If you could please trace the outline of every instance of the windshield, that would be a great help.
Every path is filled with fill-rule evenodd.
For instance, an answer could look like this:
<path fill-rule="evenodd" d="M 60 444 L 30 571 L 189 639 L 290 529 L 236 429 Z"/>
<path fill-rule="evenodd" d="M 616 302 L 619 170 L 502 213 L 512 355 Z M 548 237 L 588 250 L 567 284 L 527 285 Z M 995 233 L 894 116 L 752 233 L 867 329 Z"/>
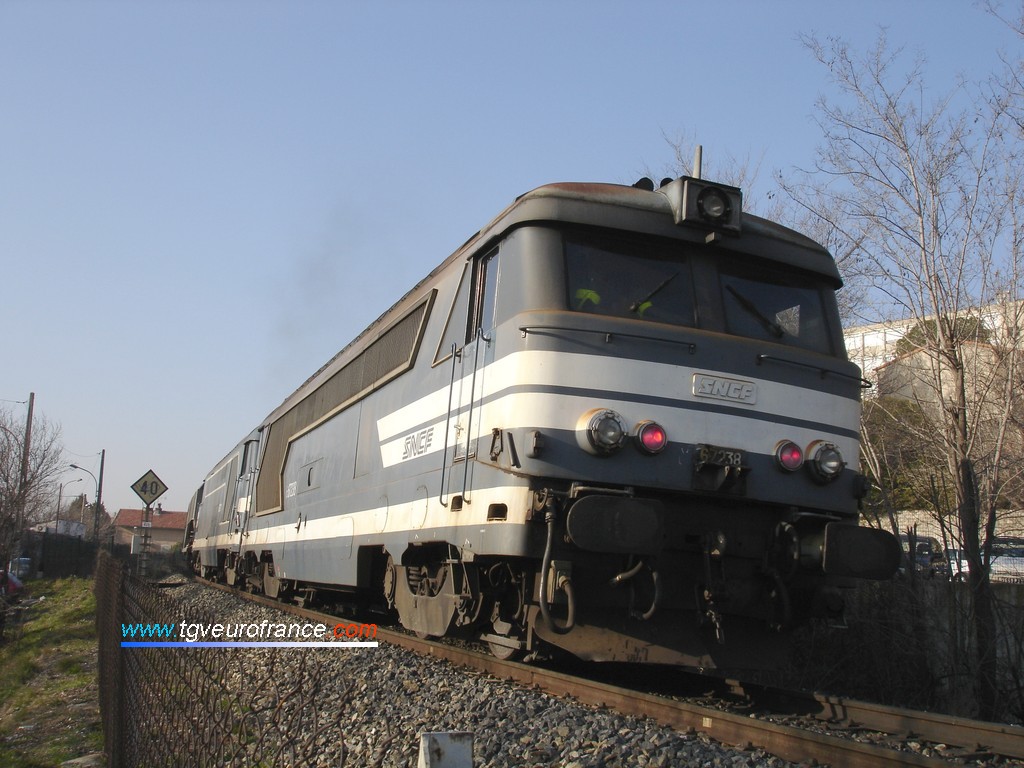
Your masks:
<path fill-rule="evenodd" d="M 824 353 L 831 353 L 831 348 L 820 287 L 818 283 L 793 273 L 779 274 L 765 270 L 742 269 L 742 273 L 738 270 L 723 267 L 720 277 L 727 329 L 729 333 L 796 346 Z"/>
<path fill-rule="evenodd" d="M 570 242 L 565 245 L 568 275 L 568 304 L 574 310 L 596 314 L 635 318 L 658 322 L 691 326 L 695 324 L 695 308 L 689 262 L 677 253 L 669 254 L 658 248 L 633 245 L 628 248 L 606 243 Z"/>
<path fill-rule="evenodd" d="M 699 248 L 653 240 L 630 240 L 596 236 L 575 235 L 566 238 L 567 306 L 573 311 L 702 328 L 833 355 L 829 321 L 837 319 L 833 294 L 823 280 L 780 264 L 769 267 L 753 259 L 733 257 L 725 251 L 707 252 Z"/>

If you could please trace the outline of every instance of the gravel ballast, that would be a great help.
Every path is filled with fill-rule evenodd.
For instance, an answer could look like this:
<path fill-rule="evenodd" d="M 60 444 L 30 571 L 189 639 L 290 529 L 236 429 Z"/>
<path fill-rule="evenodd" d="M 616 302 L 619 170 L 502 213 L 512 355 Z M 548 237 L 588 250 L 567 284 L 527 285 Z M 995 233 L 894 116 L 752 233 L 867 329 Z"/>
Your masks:
<path fill-rule="evenodd" d="M 585 768 L 604 766 L 763 766 L 780 767 L 792 764 L 759 750 L 733 750 L 697 734 L 682 734 L 654 723 L 583 705 L 465 669 L 382 642 L 377 648 L 285 649 L 193 649 L 186 653 L 231 653 L 224 685 L 241 691 L 251 686 L 270 703 L 262 710 L 279 720 L 283 734 L 307 747 L 301 764 L 321 766 L 416 766 L 420 732 L 467 731 L 474 734 L 474 766 L 545 766 Z M 198 583 L 183 583 L 163 591 L 176 602 L 184 622 L 208 620 L 223 623 L 310 623 Z M 299 764 L 296 750 L 260 741 L 250 757 L 280 765 Z"/>

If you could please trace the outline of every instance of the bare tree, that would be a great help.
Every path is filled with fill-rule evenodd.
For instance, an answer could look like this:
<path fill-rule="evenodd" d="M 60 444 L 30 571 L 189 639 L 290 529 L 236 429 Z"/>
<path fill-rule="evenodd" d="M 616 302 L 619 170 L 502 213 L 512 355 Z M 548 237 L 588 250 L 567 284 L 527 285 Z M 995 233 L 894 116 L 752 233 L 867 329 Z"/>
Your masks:
<path fill-rule="evenodd" d="M 0 556 L 4 565 L 15 554 L 13 550 L 25 525 L 44 518 L 51 512 L 53 495 L 50 488 L 62 469 L 63 447 L 60 438 L 60 427 L 37 413 L 32 419 L 29 442 L 25 436 L 27 421 L 24 417 L 0 408 Z M 25 454 L 26 441 L 29 446 L 27 458 Z"/>
<path fill-rule="evenodd" d="M 741 188 L 747 196 L 744 202 L 745 208 L 752 211 L 763 210 L 770 205 L 775 196 L 770 190 L 763 195 L 764 201 L 760 201 L 761 194 L 757 192 L 761 171 L 763 156 L 755 159 L 750 156 L 738 157 L 731 154 L 721 155 L 716 148 L 709 147 L 709 153 L 701 160 L 700 176 L 709 179 Z M 695 136 L 680 133 L 673 137 L 663 133 L 664 139 L 671 149 L 674 157 L 660 173 L 647 172 L 652 178 L 664 176 L 671 178 L 696 175 L 698 170 L 695 166 L 696 150 L 701 145 Z"/>
<path fill-rule="evenodd" d="M 912 397 L 934 417 L 932 448 L 948 478 L 959 534 L 970 570 L 979 670 L 978 702 L 983 716 L 995 711 L 995 626 L 987 566 L 996 520 L 997 501 L 1004 489 L 1009 448 L 1020 442 L 1010 434 L 1015 414 L 1021 337 L 1021 236 L 1017 213 L 1021 171 L 1015 140 L 1009 131 L 1006 98 L 978 98 L 965 83 L 956 83 L 947 93 L 930 100 L 924 86 L 924 62 L 918 58 L 902 70 L 903 51 L 890 49 L 883 32 L 876 46 L 861 59 L 842 40 L 805 38 L 806 47 L 829 72 L 837 97 L 818 99 L 817 112 L 823 139 L 814 168 L 778 182 L 790 197 L 850 246 L 875 320 L 917 324 L 921 338 L 914 364 L 905 368 L 913 377 Z M 984 324 L 962 322 L 972 310 L 1000 304 L 996 344 L 977 336 Z"/>
<path fill-rule="evenodd" d="M 1024 59 L 1003 55 L 1004 71 L 993 80 L 993 94 L 1000 100 L 1008 118 L 1015 127 L 1018 138 L 1024 135 Z M 1008 16 L 1003 10 L 1003 4 L 994 0 L 988 0 L 982 5 L 988 13 L 1002 22 L 1020 38 L 1024 40 L 1024 2 L 1013 4 L 1015 16 Z"/>

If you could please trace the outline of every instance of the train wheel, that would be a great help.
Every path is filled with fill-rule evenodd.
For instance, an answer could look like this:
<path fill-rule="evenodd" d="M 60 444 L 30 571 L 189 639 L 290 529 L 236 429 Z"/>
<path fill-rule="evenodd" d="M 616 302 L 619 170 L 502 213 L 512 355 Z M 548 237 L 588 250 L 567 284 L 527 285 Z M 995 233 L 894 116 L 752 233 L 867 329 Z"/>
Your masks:
<path fill-rule="evenodd" d="M 426 560 L 416 565 L 394 565 L 395 575 L 394 582 L 395 604 L 401 624 L 421 637 L 440 637 L 446 635 L 454 628 L 467 628 L 475 622 L 481 603 L 478 588 L 474 579 L 475 571 L 461 567 L 456 572 L 450 563 L 434 560 Z M 391 587 L 385 572 L 384 588 L 387 595 Z"/>
<path fill-rule="evenodd" d="M 434 563 L 421 566 L 411 566 L 406 569 L 407 584 L 411 593 L 422 598 L 435 598 L 441 593 L 448 578 L 449 567 L 442 563 Z M 433 639 L 441 635 L 419 630 L 414 630 L 415 634 L 422 639 Z"/>
<path fill-rule="evenodd" d="M 262 589 L 264 594 L 268 597 L 276 599 L 286 597 L 289 590 L 290 585 L 286 580 L 276 577 L 273 563 L 265 562 L 262 565 Z"/>
<path fill-rule="evenodd" d="M 501 604 L 496 602 L 492 611 L 490 631 L 482 634 L 480 639 L 486 643 L 492 655 L 501 660 L 518 660 L 526 656 L 525 630 L 515 621 L 506 621 L 501 618 Z"/>
<path fill-rule="evenodd" d="M 486 638 L 491 637 L 495 635 L 485 636 L 485 641 L 491 654 L 495 657 L 503 661 L 514 660 L 519 660 L 523 658 L 526 652 L 522 645 L 522 641 L 517 638 L 511 637 L 506 638 L 510 643 L 510 645 L 505 645 L 496 640 Z"/>

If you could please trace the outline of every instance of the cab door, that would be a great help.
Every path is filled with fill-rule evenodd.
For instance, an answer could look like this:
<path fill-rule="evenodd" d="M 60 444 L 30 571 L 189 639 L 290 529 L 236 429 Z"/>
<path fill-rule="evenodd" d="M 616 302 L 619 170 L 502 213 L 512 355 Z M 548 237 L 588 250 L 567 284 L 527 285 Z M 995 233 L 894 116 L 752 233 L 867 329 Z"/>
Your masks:
<path fill-rule="evenodd" d="M 235 529 L 238 534 L 238 550 L 242 547 L 247 536 L 257 473 L 260 441 L 258 432 L 246 440 L 243 445 L 239 465 L 240 469 L 233 496 L 232 517 Z"/>
<path fill-rule="evenodd" d="M 449 414 L 449 438 L 453 443 L 452 460 L 446 485 L 447 495 L 452 497 L 455 510 L 471 500 L 473 461 L 477 455 L 483 427 L 480 417 L 480 408 L 485 396 L 488 364 L 493 360 L 494 346 L 495 309 L 499 277 L 499 251 L 495 249 L 476 261 L 473 267 L 473 289 L 469 309 L 465 345 L 456 352 L 453 367 L 452 389 L 450 396 L 452 403 Z"/>

